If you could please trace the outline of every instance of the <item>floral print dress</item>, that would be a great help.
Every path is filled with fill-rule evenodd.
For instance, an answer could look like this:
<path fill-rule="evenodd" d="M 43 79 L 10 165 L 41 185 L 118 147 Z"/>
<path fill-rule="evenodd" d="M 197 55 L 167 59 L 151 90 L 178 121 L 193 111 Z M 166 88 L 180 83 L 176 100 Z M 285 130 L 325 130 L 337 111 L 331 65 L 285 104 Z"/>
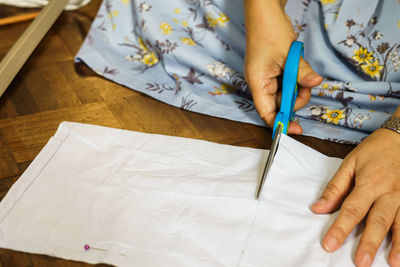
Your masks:
<path fill-rule="evenodd" d="M 244 79 L 245 32 L 242 0 L 104 0 L 82 47 L 75 59 L 84 62 L 102 76 L 171 105 L 195 112 L 252 124 L 265 125 L 255 110 L 250 91 Z M 308 105 L 296 113 L 296 118 L 303 127 L 305 135 L 343 143 L 358 143 L 381 124 L 400 104 L 400 1 L 369 0 L 367 6 L 364 0 L 289 0 L 285 10 L 291 18 L 299 40 L 305 43 L 305 58 L 324 79 L 322 84 L 312 89 L 312 98 Z"/>

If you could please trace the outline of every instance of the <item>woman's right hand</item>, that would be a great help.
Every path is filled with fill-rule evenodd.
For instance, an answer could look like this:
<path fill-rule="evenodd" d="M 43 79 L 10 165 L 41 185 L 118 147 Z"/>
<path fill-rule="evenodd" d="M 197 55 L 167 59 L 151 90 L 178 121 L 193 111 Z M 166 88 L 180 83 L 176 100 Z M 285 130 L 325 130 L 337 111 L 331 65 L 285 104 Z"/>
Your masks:
<path fill-rule="evenodd" d="M 273 127 L 280 101 L 281 94 L 278 90 L 278 77 L 282 74 L 287 56 L 292 42 L 296 40 L 296 35 L 289 17 L 284 13 L 285 0 L 244 0 L 245 14 L 246 38 L 245 77 L 250 88 L 255 106 L 262 119 L 266 122 L 269 127 Z M 315 72 L 305 60 L 301 57 L 299 68 L 298 82 L 300 86 L 294 110 L 297 110 L 305 106 L 310 99 L 311 95 L 311 87 L 316 86 L 322 82 L 322 77 Z M 301 134 L 302 130 L 301 126 L 292 121 L 287 132 L 291 134 Z"/>

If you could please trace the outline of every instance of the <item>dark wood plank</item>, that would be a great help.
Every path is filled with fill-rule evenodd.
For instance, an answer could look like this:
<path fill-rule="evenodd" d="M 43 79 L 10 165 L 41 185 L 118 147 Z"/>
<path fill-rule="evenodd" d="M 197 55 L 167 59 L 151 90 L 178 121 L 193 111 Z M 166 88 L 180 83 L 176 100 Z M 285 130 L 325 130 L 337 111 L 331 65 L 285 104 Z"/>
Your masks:
<path fill-rule="evenodd" d="M 26 161 L 24 162 L 19 162 L 18 165 L 20 172 L 23 173 L 29 166 L 32 161 Z"/>
<path fill-rule="evenodd" d="M 83 104 L 77 94 L 75 90 L 72 89 L 72 86 L 67 79 L 60 70 L 59 67 L 67 63 L 63 61 L 61 64 L 51 63 L 40 67 L 41 77 L 47 82 L 49 90 L 45 90 L 48 94 L 50 89 L 52 94 L 58 102 L 58 107 L 61 108 L 72 107 L 79 106 Z M 69 64 L 70 61 L 66 64 L 71 65 L 73 64 Z"/>
<path fill-rule="evenodd" d="M 33 254 L 20 252 L 6 249 L 0 249 L 0 266 L 11 267 L 52 267 L 56 266 L 69 267 L 86 267 L 91 266 L 104 267 L 110 265 L 101 264 L 93 265 L 85 263 L 80 262 L 61 259 L 48 256 L 44 255 Z"/>
<path fill-rule="evenodd" d="M 20 171 L 10 148 L 7 141 L 4 137 L 2 132 L 0 128 L 0 179 L 3 178 L 11 176 L 19 175 Z"/>
<path fill-rule="evenodd" d="M 0 179 L 0 200 L 2 200 L 4 198 L 8 191 L 14 183 L 18 180 L 19 176 L 11 176 L 13 177 L 9 177 Z"/>
<path fill-rule="evenodd" d="M 67 80 L 71 88 L 79 99 L 82 104 L 85 104 L 104 101 L 103 100 L 98 92 L 102 89 L 98 80 L 101 79 L 98 75 L 93 72 L 89 75 L 81 76 L 80 71 L 83 69 L 68 62 L 67 64 L 63 63 L 57 63 L 59 73 Z M 77 68 L 80 68 L 78 71 Z"/>
<path fill-rule="evenodd" d="M 6 91 L 0 99 L 0 119 L 2 119 L 16 117 L 18 114 L 12 102 L 12 98 L 11 98 L 7 95 L 11 94 Z M 12 92 L 12 90 L 9 91 Z"/>
<path fill-rule="evenodd" d="M 31 260 L 30 255 L 26 253 L 22 253 L 4 249 L 0 249 L 0 261 L 2 266 L 22 266 L 26 267 L 33 266 L 33 264 Z"/>
<path fill-rule="evenodd" d="M 322 153 L 326 155 L 331 157 L 344 158 L 349 152 L 355 148 L 355 146 L 354 145 L 344 144 L 340 144 L 311 137 L 303 136 L 292 136 L 292 137 L 301 142 Z"/>
<path fill-rule="evenodd" d="M 19 23 L 7 26 L 0 26 L 0 36 L 6 37 L 7 38 L 2 38 L 2 40 L 0 43 L 0 58 L 2 58 L 8 51 L 11 47 L 17 40 L 19 37 L 29 25 L 29 22 L 21 22 L 23 23 Z M 1 10 L 5 7 L 1 6 L 0 6 L 0 10 Z"/>
<path fill-rule="evenodd" d="M 94 103 L 71 108 L 60 109 L 32 114 L 33 115 L 20 116 L 16 118 L 0 120 L 0 129 L 2 130 L 4 138 L 8 144 L 13 154 L 13 156 L 18 163 L 33 160 L 34 158 L 55 132 L 59 124 L 63 121 L 73 121 L 118 128 L 119 124 L 104 103 Z"/>
<path fill-rule="evenodd" d="M 24 116 L 22 115 L 32 114 L 40 110 L 33 98 L 30 91 L 26 85 L 22 80 L 25 73 L 25 71 L 21 71 L 17 76 L 15 82 L 11 83 L 8 89 L 4 95 L 4 98 L 8 98 L 10 99 L 15 110 L 18 116 Z"/>
<path fill-rule="evenodd" d="M 29 254 L 32 262 L 33 266 L 44 267 L 52 267 L 56 266 L 71 267 L 79 267 L 96 266 L 101 267 L 110 266 L 105 264 L 101 264 L 93 265 L 89 264 L 75 261 L 65 260 L 44 255 Z"/>

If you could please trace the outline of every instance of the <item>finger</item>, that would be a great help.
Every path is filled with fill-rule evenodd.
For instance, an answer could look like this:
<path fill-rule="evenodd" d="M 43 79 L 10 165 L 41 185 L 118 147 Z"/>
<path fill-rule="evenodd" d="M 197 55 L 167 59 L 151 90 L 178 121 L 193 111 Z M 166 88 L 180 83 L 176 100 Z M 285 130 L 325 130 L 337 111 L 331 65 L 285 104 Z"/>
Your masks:
<path fill-rule="evenodd" d="M 349 193 L 351 189 L 353 184 L 355 165 L 355 161 L 350 155 L 345 158 L 338 170 L 334 176 L 326 186 L 319 200 L 312 205 L 311 210 L 315 213 L 328 213 L 333 211 L 339 208 L 345 196 Z"/>
<path fill-rule="evenodd" d="M 304 107 L 309 101 L 311 97 L 311 88 L 309 88 L 301 87 L 299 90 L 298 95 L 296 99 L 295 105 L 294 107 L 294 111 L 296 111 Z"/>
<path fill-rule="evenodd" d="M 288 131 L 288 135 L 289 134 L 301 135 L 303 131 L 302 127 L 296 122 L 295 121 L 291 121 L 289 125 Z"/>
<path fill-rule="evenodd" d="M 276 116 L 276 106 L 277 90 L 278 86 L 276 78 L 270 78 L 260 82 L 257 84 L 253 82 L 253 87 L 250 83 L 254 103 L 257 111 L 262 119 L 263 119 L 271 129 L 274 125 L 274 121 Z"/>
<path fill-rule="evenodd" d="M 307 62 L 302 58 L 300 58 L 299 66 L 298 83 L 303 87 L 307 88 L 311 88 L 318 85 L 322 82 L 323 78 L 312 69 L 308 62 Z"/>
<path fill-rule="evenodd" d="M 392 228 L 392 247 L 389 256 L 389 262 L 390 266 L 395 267 L 399 267 L 400 265 L 400 211 L 398 208 L 391 230 Z"/>
<path fill-rule="evenodd" d="M 301 135 L 303 131 L 302 127 L 296 122 L 295 121 L 291 121 L 288 128 L 288 134 L 290 134 Z M 282 95 L 281 91 L 279 91 L 276 100 L 277 98 L 276 106 L 277 104 L 278 109 L 280 108 L 281 98 L 282 100 Z"/>
<path fill-rule="evenodd" d="M 374 190 L 367 186 L 359 186 L 354 189 L 352 193 L 350 193 L 344 202 L 341 208 L 338 216 L 332 225 L 328 230 L 322 243 L 325 250 L 329 252 L 336 251 L 334 250 L 338 249 L 355 227 L 365 216 L 369 210 L 375 199 L 375 195 Z"/>
<path fill-rule="evenodd" d="M 366 226 L 360 240 L 358 248 L 355 255 L 355 262 L 357 266 L 370 266 L 375 256 L 377 251 L 388 232 L 396 214 L 398 208 L 398 204 L 396 200 L 396 196 L 392 194 L 386 194 L 379 198 L 375 203 L 370 211 L 366 222 Z"/>

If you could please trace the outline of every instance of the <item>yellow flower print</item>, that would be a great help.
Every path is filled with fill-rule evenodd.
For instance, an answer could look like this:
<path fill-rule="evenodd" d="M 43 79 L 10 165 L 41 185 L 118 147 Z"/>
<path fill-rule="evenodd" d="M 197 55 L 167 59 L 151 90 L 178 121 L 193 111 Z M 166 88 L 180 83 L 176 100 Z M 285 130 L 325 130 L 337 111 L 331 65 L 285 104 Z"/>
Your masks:
<path fill-rule="evenodd" d="M 130 0 L 121 0 L 122 3 L 126 5 L 129 4 Z"/>
<path fill-rule="evenodd" d="M 340 88 L 339 84 L 333 82 L 327 83 L 329 82 L 325 82 L 323 83 L 322 83 L 320 91 L 323 95 L 328 93 L 333 93 L 335 91 L 340 89 Z"/>
<path fill-rule="evenodd" d="M 209 25 L 209 26 L 214 27 L 218 24 L 218 20 L 214 18 L 212 14 L 210 13 L 209 13 L 205 15 L 206 18 Z"/>
<path fill-rule="evenodd" d="M 173 20 L 174 23 L 178 24 L 179 22 L 179 20 L 175 18 Z"/>
<path fill-rule="evenodd" d="M 370 99 L 370 101 L 375 101 L 376 100 L 376 96 L 374 95 L 368 95 L 368 96 Z"/>
<path fill-rule="evenodd" d="M 232 93 L 232 91 L 233 87 L 227 84 L 221 84 L 220 87 L 214 86 L 214 89 L 216 89 L 212 92 L 210 92 L 208 93 L 214 96 L 219 95 L 227 95 Z"/>
<path fill-rule="evenodd" d="M 205 16 L 210 27 L 214 27 L 218 25 L 218 26 L 223 27 L 224 27 L 226 23 L 230 21 L 229 17 L 227 17 L 224 13 L 220 13 L 218 18 L 214 18 L 213 14 L 209 13 L 208 12 Z"/>
<path fill-rule="evenodd" d="M 159 62 L 159 61 L 154 52 L 152 52 L 144 54 L 143 58 L 139 61 L 148 66 L 152 66 L 157 63 Z"/>
<path fill-rule="evenodd" d="M 142 37 L 140 37 L 138 41 L 139 41 L 139 45 L 141 49 L 145 52 L 149 51 L 148 50 L 148 49 L 144 42 L 143 41 Z"/>
<path fill-rule="evenodd" d="M 368 52 L 367 48 L 360 46 L 361 47 L 357 50 L 354 50 L 354 54 L 352 58 L 358 63 L 360 64 L 364 63 L 368 63 L 369 61 L 373 59 L 373 54 L 372 52 Z"/>
<path fill-rule="evenodd" d="M 180 39 L 182 43 L 186 44 L 187 45 L 192 46 L 196 44 L 192 38 L 188 37 L 181 37 Z"/>
<path fill-rule="evenodd" d="M 400 29 L 400 20 L 398 20 L 397 23 L 398 28 Z"/>
<path fill-rule="evenodd" d="M 172 75 L 174 78 L 176 82 L 178 82 L 180 78 L 179 77 L 177 74 L 172 74 Z"/>
<path fill-rule="evenodd" d="M 339 124 L 339 120 L 343 119 L 345 118 L 344 111 L 344 110 L 337 109 L 335 110 L 331 110 L 327 108 L 325 108 L 325 112 L 321 117 L 321 118 L 326 120 L 328 123 L 337 124 L 335 125 Z"/>
<path fill-rule="evenodd" d="M 162 32 L 163 35 L 170 35 L 172 31 L 172 27 L 167 23 L 166 22 L 162 22 L 161 24 L 160 22 L 160 28 Z"/>
<path fill-rule="evenodd" d="M 174 11 L 175 14 L 180 14 L 181 13 L 181 9 L 179 8 L 175 8 Z"/>
<path fill-rule="evenodd" d="M 189 25 L 187 21 L 183 21 L 181 24 L 183 25 L 181 26 L 187 27 Z"/>
<path fill-rule="evenodd" d="M 217 20 L 219 26 L 224 27 L 226 23 L 230 20 L 224 13 L 220 13 L 219 15 L 219 19 L 218 17 Z"/>
<path fill-rule="evenodd" d="M 108 16 L 110 20 L 112 17 L 115 17 L 119 15 L 119 11 L 117 10 L 115 10 L 111 12 L 108 12 Z"/>
<path fill-rule="evenodd" d="M 336 0 L 320 0 L 321 4 L 324 5 L 331 4 L 335 4 L 336 2 Z"/>
<path fill-rule="evenodd" d="M 377 60 L 376 60 L 372 63 L 368 61 L 367 64 L 365 64 L 361 65 L 362 70 L 367 74 L 374 78 L 379 78 L 381 74 L 380 75 L 380 71 L 384 68 L 383 67 L 382 65 L 379 65 L 379 61 Z"/>

